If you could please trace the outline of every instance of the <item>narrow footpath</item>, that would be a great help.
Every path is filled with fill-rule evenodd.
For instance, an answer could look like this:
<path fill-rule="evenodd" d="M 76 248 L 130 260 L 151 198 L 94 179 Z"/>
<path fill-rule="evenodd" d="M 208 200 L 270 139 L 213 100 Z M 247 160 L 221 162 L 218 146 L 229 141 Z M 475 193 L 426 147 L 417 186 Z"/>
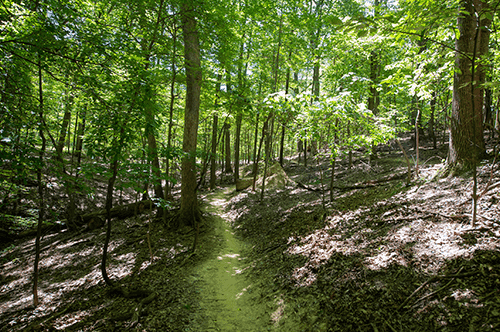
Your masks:
<path fill-rule="evenodd" d="M 201 298 L 200 303 L 201 311 L 197 320 L 200 327 L 192 326 L 193 331 L 199 329 L 205 331 L 240 331 L 244 332 L 265 331 L 271 331 L 273 326 L 266 309 L 266 304 L 259 300 L 259 295 L 252 283 L 245 274 L 245 270 L 249 263 L 242 253 L 245 246 L 243 242 L 236 238 L 229 222 L 224 219 L 224 209 L 228 202 L 229 193 L 234 190 L 234 186 L 209 194 L 206 199 L 208 203 L 207 211 L 215 215 L 210 227 L 214 227 L 213 238 L 218 244 L 206 260 L 194 268 L 191 277 Z"/>

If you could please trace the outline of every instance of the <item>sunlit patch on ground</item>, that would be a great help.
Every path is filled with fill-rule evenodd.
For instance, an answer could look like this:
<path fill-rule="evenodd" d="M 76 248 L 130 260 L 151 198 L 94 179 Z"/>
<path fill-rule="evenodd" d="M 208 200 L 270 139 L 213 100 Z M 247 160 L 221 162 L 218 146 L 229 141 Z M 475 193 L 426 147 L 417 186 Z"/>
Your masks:
<path fill-rule="evenodd" d="M 289 300 L 298 292 L 311 294 L 330 310 L 327 321 L 350 324 L 335 312 L 341 307 L 348 311 L 353 306 L 358 314 L 364 313 L 367 319 L 351 317 L 346 311 L 346 317 L 371 322 L 359 330 L 373 330 L 372 324 L 381 313 L 377 311 L 397 307 L 419 286 L 433 275 L 452 274 L 460 270 L 450 262 L 478 260 L 478 251 L 500 249 L 499 201 L 494 191 L 482 198 L 479 205 L 480 217 L 475 227 L 470 227 L 471 185 L 467 178 L 451 178 L 431 181 L 443 164 L 428 165 L 424 162 L 420 169 L 420 176 L 411 187 L 406 187 L 403 182 L 381 183 L 373 187 L 335 191 L 333 202 L 329 202 L 326 192 L 327 215 L 323 218 L 324 210 L 317 173 L 311 177 L 301 165 L 293 165 L 291 178 L 302 181 L 318 191 L 296 188 L 281 192 L 268 192 L 263 201 L 259 201 L 259 192 L 254 194 L 248 189 L 245 198 L 236 197 L 231 200 L 231 207 L 238 233 L 254 240 L 252 272 L 264 276 L 268 270 L 271 294 L 292 288 L 292 295 L 287 294 Z M 427 308 L 425 319 L 430 328 L 436 323 L 442 326 L 457 318 L 455 313 L 443 314 L 441 319 L 428 318 L 431 313 L 437 317 L 447 310 L 441 299 L 432 292 L 451 280 L 444 277 L 424 288 L 410 301 L 409 315 L 414 314 L 409 320 L 420 318 L 419 308 Z M 343 178 L 334 185 L 343 186 L 362 186 L 365 180 L 377 180 L 377 172 L 388 172 L 379 166 L 358 165 L 361 170 L 365 166 L 367 174 L 353 170 L 335 175 Z M 452 301 L 461 301 L 470 306 L 482 304 L 480 298 L 454 289 L 457 283 L 453 283 L 442 293 L 453 292 Z M 307 321 L 313 310 L 308 314 L 296 305 L 292 308 Z M 381 330 L 391 330 L 389 321 L 375 323 Z M 404 171 L 392 169 L 384 177 Z M 487 179 L 484 175 L 480 180 L 480 189 Z M 479 174 L 489 172 L 486 167 L 478 170 Z M 358 330 L 355 322 L 349 330 Z M 366 303 L 364 298 L 369 298 L 375 303 Z M 341 325 L 337 325 L 335 331 L 342 331 Z M 250 208 L 256 201 L 261 203 Z M 314 329 L 324 326 L 319 323 Z M 376 316 L 369 319 L 372 312 Z"/>
<path fill-rule="evenodd" d="M 32 280 L 34 240 L 20 242 L 13 250 L 3 252 L 1 257 L 3 261 L 0 294 L 2 300 L 0 304 L 0 316 L 4 325 L 8 324 L 9 328 L 0 327 L 2 331 L 6 331 L 23 329 L 37 319 L 51 319 L 51 325 L 58 329 L 72 329 L 74 325 L 91 318 L 103 307 L 104 303 L 97 304 L 107 296 L 97 295 L 106 291 L 101 270 L 102 247 L 105 235 L 105 231 L 70 234 L 64 232 L 43 237 L 41 244 L 41 252 L 39 266 L 40 275 L 38 289 L 40 305 L 33 310 Z M 162 258 L 155 255 L 151 265 L 148 247 L 141 244 L 148 252 L 139 259 L 136 245 L 126 245 L 128 238 L 119 237 L 128 231 L 120 231 L 120 226 L 127 227 L 127 223 L 123 222 L 115 227 L 108 249 L 107 275 L 114 281 L 125 280 L 135 271 L 140 273 L 154 266 Z M 188 246 L 178 239 L 173 242 L 171 238 L 159 238 L 157 233 L 152 238 L 153 244 L 165 243 L 165 248 L 157 247 L 157 252 L 168 261 L 173 260 L 180 253 L 187 250 Z M 87 308 L 78 310 L 67 299 L 82 301 L 79 297 L 85 294 L 91 294 L 92 299 L 81 302 Z M 60 314 L 64 314 L 56 319 L 52 319 Z M 114 302 L 107 300 L 108 305 Z M 95 306 L 90 306 L 91 301 Z"/>
<path fill-rule="evenodd" d="M 63 330 L 68 328 L 85 318 L 91 316 L 92 312 L 89 310 L 85 310 L 83 311 L 77 311 L 63 316 L 54 321 L 54 328 L 55 328 L 59 330 Z"/>
<path fill-rule="evenodd" d="M 283 299 L 280 297 L 276 299 L 275 303 L 277 307 L 277 308 L 271 315 L 271 319 L 274 325 L 277 326 L 279 325 L 280 321 L 284 318 L 285 314 L 285 310 L 286 306 Z"/>
<path fill-rule="evenodd" d="M 403 266 L 407 266 L 407 262 L 405 260 L 402 256 L 395 252 L 382 251 L 378 255 L 366 258 L 367 267 L 373 270 L 377 270 L 381 269 L 386 268 L 392 264 L 398 264 Z"/>

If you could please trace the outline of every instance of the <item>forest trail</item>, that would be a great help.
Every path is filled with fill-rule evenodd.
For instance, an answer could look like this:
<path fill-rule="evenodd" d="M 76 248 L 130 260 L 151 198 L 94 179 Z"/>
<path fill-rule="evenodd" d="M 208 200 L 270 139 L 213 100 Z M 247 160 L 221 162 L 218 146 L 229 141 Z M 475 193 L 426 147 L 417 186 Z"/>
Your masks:
<path fill-rule="evenodd" d="M 201 330 L 210 331 L 243 331 L 247 332 L 272 330 L 269 316 L 266 312 L 266 304 L 258 299 L 259 295 L 252 283 L 244 273 L 248 263 L 242 252 L 246 244 L 234 236 L 234 232 L 228 220 L 224 218 L 224 210 L 229 200 L 228 196 L 230 192 L 235 190 L 233 186 L 209 194 L 206 198 L 208 204 L 207 211 L 214 214 L 213 224 L 214 230 L 214 236 L 220 245 L 212 249 L 212 255 L 193 269 L 192 279 L 200 296 L 201 319 L 195 319 L 204 325 Z M 195 326 L 193 330 L 199 330 Z"/>

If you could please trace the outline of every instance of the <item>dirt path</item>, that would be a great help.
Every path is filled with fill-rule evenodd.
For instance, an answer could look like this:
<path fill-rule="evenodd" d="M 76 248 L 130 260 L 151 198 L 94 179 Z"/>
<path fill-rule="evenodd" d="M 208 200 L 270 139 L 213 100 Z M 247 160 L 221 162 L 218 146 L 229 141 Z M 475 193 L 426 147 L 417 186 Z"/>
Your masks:
<path fill-rule="evenodd" d="M 248 262 L 241 252 L 246 244 L 236 238 L 228 221 L 224 219 L 224 209 L 228 201 L 228 193 L 235 188 L 231 187 L 210 194 L 207 198 L 209 205 L 207 210 L 217 215 L 214 222 L 215 231 L 214 236 L 220 245 L 213 249 L 215 254 L 194 268 L 192 278 L 200 295 L 201 318 L 202 330 L 211 331 L 270 331 L 272 326 L 270 322 L 269 315 L 266 311 L 266 304 L 259 301 L 255 288 L 244 272 Z"/>

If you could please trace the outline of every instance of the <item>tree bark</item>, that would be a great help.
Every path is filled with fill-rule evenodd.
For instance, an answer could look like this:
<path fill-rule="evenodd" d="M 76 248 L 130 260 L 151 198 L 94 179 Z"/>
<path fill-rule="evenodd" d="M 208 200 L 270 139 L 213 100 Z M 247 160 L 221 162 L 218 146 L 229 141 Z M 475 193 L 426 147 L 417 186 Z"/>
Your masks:
<path fill-rule="evenodd" d="M 232 173 L 231 159 L 230 138 L 230 124 L 226 122 L 224 126 L 225 147 L 225 173 Z"/>
<path fill-rule="evenodd" d="M 58 155 L 62 155 L 63 150 L 66 138 L 66 135 L 71 118 L 71 105 L 73 97 L 69 96 L 67 101 L 66 108 L 64 115 L 59 137 L 58 142 L 56 147 L 56 151 Z"/>
<path fill-rule="evenodd" d="M 261 194 L 260 198 L 261 202 L 263 201 L 265 189 L 265 184 L 267 175 L 267 171 L 269 166 L 270 158 L 271 160 L 272 143 L 274 124 L 274 114 L 275 113 L 271 112 L 267 121 L 265 122 L 270 122 L 270 127 L 265 136 L 266 137 L 265 150 L 265 163 L 264 172 L 262 180 L 262 187 Z M 263 138 L 264 136 L 264 131 L 263 133 Z"/>
<path fill-rule="evenodd" d="M 256 120 L 254 136 L 253 155 L 253 169 L 252 173 L 255 175 L 257 171 L 258 165 L 257 166 L 258 161 L 257 152 L 258 132 L 259 116 L 261 114 L 257 113 L 256 116 Z"/>
<path fill-rule="evenodd" d="M 428 127 L 429 133 L 429 137 L 432 139 L 433 143 L 433 149 L 437 149 L 437 141 L 435 131 L 435 112 L 437 96 L 437 92 L 433 90 L 432 98 L 430 102 L 430 116 L 428 124 L 429 128 Z"/>
<path fill-rule="evenodd" d="M 77 133 L 76 147 L 75 152 L 75 156 L 77 159 L 77 167 L 79 167 L 81 160 L 83 145 L 83 139 L 85 132 L 86 118 L 87 110 L 86 106 L 82 109 L 81 113 L 80 120 L 78 124 Z"/>
<path fill-rule="evenodd" d="M 480 85 L 484 79 L 484 73 L 480 65 L 477 72 L 472 79 L 472 60 L 487 54 L 489 35 L 488 28 L 491 21 L 483 18 L 478 23 L 474 12 L 485 14 L 481 11 L 485 6 L 483 2 L 475 0 L 460 0 L 461 11 L 457 21 L 460 36 L 456 41 L 455 70 L 453 93 L 450 139 L 450 150 L 448 163 L 453 165 L 460 164 L 466 168 L 471 168 L 481 158 L 485 155 L 485 144 L 483 134 L 483 118 L 482 114 L 483 96 L 483 89 Z M 472 94 L 471 84 L 474 85 Z"/>
<path fill-rule="evenodd" d="M 154 123 L 154 115 L 152 109 L 148 107 L 146 111 L 146 121 L 148 149 L 148 158 L 151 163 L 152 169 L 153 178 L 154 190 L 155 197 L 160 198 L 164 198 L 161 181 L 161 173 L 159 160 L 157 146 L 156 138 L 154 132 L 154 125 L 151 124 Z"/>
<path fill-rule="evenodd" d="M 39 82 L 39 134 L 42 141 L 42 144 L 39 156 L 39 163 L 37 171 L 38 190 L 39 198 L 39 207 L 37 231 L 35 243 L 35 253 L 33 277 L 33 304 L 35 308 L 39 305 L 38 291 L 39 263 L 40 259 L 40 244 L 42 225 L 45 212 L 44 191 L 44 185 L 42 175 L 44 159 L 44 155 L 46 147 L 46 141 L 43 130 L 44 116 L 43 82 L 42 75 L 42 66 L 39 54 L 38 70 Z"/>
<path fill-rule="evenodd" d="M 195 17 L 195 4 L 193 0 L 183 3 L 181 10 L 183 36 L 186 78 L 186 98 L 184 124 L 183 145 L 184 156 L 182 159 L 182 171 L 180 219 L 181 223 L 187 226 L 195 226 L 196 220 L 199 216 L 196 189 L 196 169 L 195 171 L 197 137 L 199 118 L 200 94 L 202 75 L 201 66 L 199 41 L 196 18 Z"/>
<path fill-rule="evenodd" d="M 170 92 L 169 115 L 168 131 L 167 142 L 167 152 L 169 154 L 172 147 L 172 142 L 173 118 L 173 114 L 175 102 L 175 86 L 177 71 L 176 65 L 177 47 L 177 28 L 172 33 L 172 41 L 173 45 L 172 54 L 172 76 L 170 84 Z M 165 171 L 166 182 L 165 187 L 165 198 L 166 200 L 170 199 L 171 195 L 170 167 L 170 163 L 171 157 L 167 156 L 166 160 Z"/>
<path fill-rule="evenodd" d="M 210 188 L 211 190 L 215 189 L 216 181 L 216 164 L 217 142 L 218 120 L 218 116 L 215 112 L 213 115 L 212 140 L 211 145 L 211 163 L 210 184 Z"/>
<path fill-rule="evenodd" d="M 236 117 L 236 129 L 235 136 L 234 157 L 234 173 L 235 184 L 237 180 L 238 182 L 239 177 L 240 169 L 239 171 L 240 161 L 240 150 L 241 132 L 242 120 L 243 116 L 241 112 L 239 112 Z"/>
<path fill-rule="evenodd" d="M 281 166 L 282 167 L 283 167 L 284 159 L 284 148 L 286 129 L 286 124 L 287 120 L 285 115 L 282 120 L 281 129 L 281 139 L 280 143 L 279 162 Z M 286 74 L 285 89 L 285 95 L 289 95 L 290 80 L 291 72 L 291 68 L 289 67 L 288 66 Z M 291 57 L 292 51 L 290 49 L 289 56 L 289 60 Z"/>

